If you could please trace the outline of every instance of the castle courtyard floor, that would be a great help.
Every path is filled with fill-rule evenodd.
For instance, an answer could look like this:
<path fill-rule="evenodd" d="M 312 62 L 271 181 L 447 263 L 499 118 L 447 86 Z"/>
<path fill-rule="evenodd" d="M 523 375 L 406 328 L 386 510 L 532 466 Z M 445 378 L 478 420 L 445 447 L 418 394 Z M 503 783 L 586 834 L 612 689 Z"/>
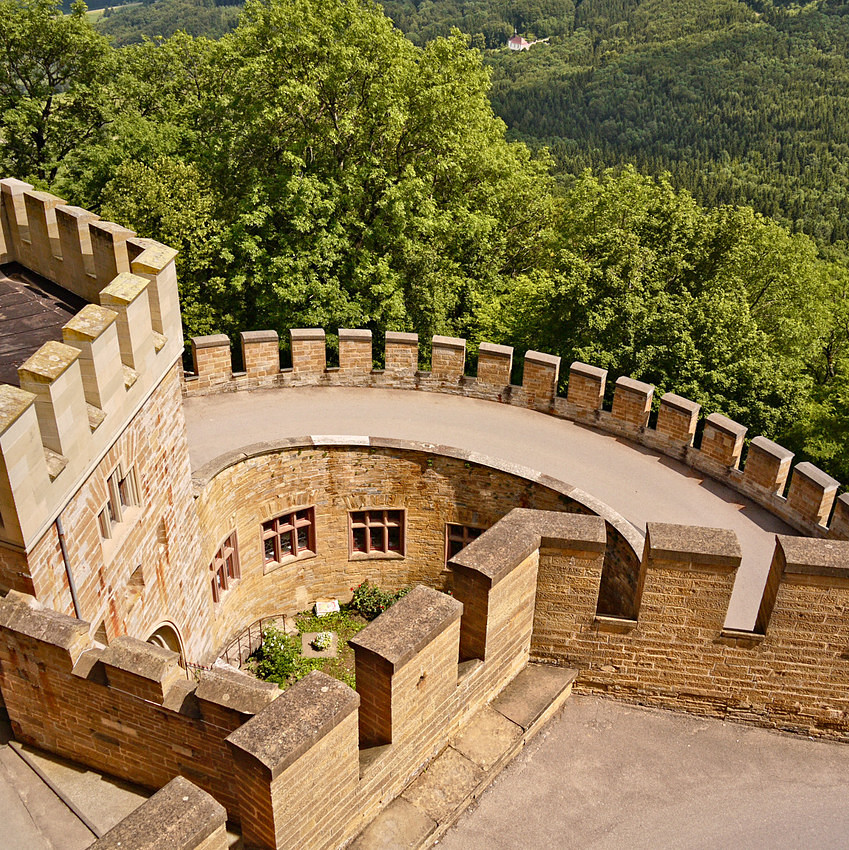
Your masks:
<path fill-rule="evenodd" d="M 643 534 L 647 523 L 653 521 L 733 529 L 738 535 L 743 554 L 726 623 L 730 628 L 752 628 L 775 543 L 775 534 L 794 534 L 786 524 L 734 491 L 676 461 L 626 441 L 568 421 L 518 407 L 443 394 L 398 390 L 314 387 L 273 389 L 192 397 L 184 401 L 192 469 L 196 471 L 216 457 L 252 444 L 303 436 L 340 435 L 379 437 L 426 442 L 470 451 L 544 473 L 576 487 L 609 506 Z"/>
<path fill-rule="evenodd" d="M 521 753 L 439 843 L 440 850 L 517 850 L 521 848 L 552 848 L 556 850 L 682 850 L 840 848 L 849 847 L 849 812 L 846 806 L 846 777 L 849 766 L 849 748 L 844 744 L 820 742 L 763 729 L 634 706 L 600 698 L 573 696 L 566 703 L 562 713 Z"/>

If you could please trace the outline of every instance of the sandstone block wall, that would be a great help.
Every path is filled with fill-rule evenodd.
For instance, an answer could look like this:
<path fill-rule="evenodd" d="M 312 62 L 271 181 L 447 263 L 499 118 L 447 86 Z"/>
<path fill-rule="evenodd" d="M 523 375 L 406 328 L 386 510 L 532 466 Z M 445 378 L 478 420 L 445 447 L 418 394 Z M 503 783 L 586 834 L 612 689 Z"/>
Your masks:
<path fill-rule="evenodd" d="M 207 567 L 221 541 L 235 530 L 238 537 L 241 577 L 213 608 L 214 645 L 219 648 L 260 617 L 303 610 L 322 595 L 350 599 L 351 589 L 365 579 L 391 590 L 420 583 L 439 588 L 451 587 L 452 575 L 445 567 L 445 526 L 449 522 L 487 529 L 517 505 L 542 509 L 585 512 L 586 508 L 551 488 L 464 460 L 402 449 L 327 445 L 273 449 L 269 446 L 252 457 L 229 464 L 198 486 L 197 506 L 201 529 L 201 556 L 207 584 L 211 577 Z M 389 508 L 406 510 L 406 552 L 405 557 L 349 555 L 348 512 L 366 508 Z M 278 567 L 265 567 L 260 524 L 290 510 L 315 507 L 316 556 L 289 561 Z M 631 570 L 626 543 L 611 564 L 611 569 Z"/>
<path fill-rule="evenodd" d="M 229 712 L 234 719 L 223 727 L 205 716 L 196 693 L 203 685 L 188 681 L 174 653 L 130 638 L 121 638 L 105 649 L 95 648 L 88 634 L 89 624 L 41 607 L 30 598 L 11 595 L 0 602 L 0 688 L 17 739 L 110 774 L 152 788 L 160 788 L 181 774 L 223 803 L 232 818 L 238 820 L 239 812 L 233 782 L 234 764 L 225 739 L 234 725 L 238 725 L 276 695 L 276 688 L 241 677 L 217 687 L 213 681 L 206 686 L 206 703 L 217 703 L 218 717 Z"/>
<path fill-rule="evenodd" d="M 212 647 L 210 624 L 211 600 L 205 562 L 199 562 L 200 532 L 193 499 L 188 451 L 182 417 L 178 367 L 174 367 L 62 511 L 68 555 L 77 589 L 81 615 L 95 627 L 102 626 L 108 639 L 127 633 L 145 639 L 164 622 L 172 623 L 183 638 L 189 661 L 208 655 Z M 27 582 L 0 570 L 0 583 L 26 592 L 29 588 L 42 603 L 71 615 L 73 607 L 55 525 L 50 527 L 27 554 Z M 124 509 L 123 521 L 113 525 L 111 540 L 102 539 L 97 517 L 107 501 L 108 478 L 118 467 L 134 476 L 138 505 Z"/>

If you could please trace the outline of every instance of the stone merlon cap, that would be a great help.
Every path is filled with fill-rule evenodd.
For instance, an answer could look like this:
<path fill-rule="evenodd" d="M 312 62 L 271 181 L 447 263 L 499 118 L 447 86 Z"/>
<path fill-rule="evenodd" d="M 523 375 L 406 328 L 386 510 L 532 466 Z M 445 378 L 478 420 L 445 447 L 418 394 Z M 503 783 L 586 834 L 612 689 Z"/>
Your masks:
<path fill-rule="evenodd" d="M 124 635 L 115 638 L 103 652 L 100 658 L 103 664 L 155 682 L 161 682 L 172 670 L 179 660 L 178 654 L 170 650 Z"/>
<path fill-rule="evenodd" d="M 740 438 L 744 437 L 748 429 L 746 426 L 742 425 L 719 413 L 712 413 L 707 417 L 706 426 L 710 426 L 735 438 Z"/>
<path fill-rule="evenodd" d="M 834 540 L 776 535 L 776 544 L 783 554 L 786 563 L 785 573 L 849 578 L 849 541 Z"/>
<path fill-rule="evenodd" d="M 532 510 L 518 508 L 513 510 L 466 547 L 450 561 L 450 565 L 473 571 L 486 576 L 493 587 L 516 566 L 542 545 L 566 549 L 574 549 L 591 552 L 603 552 L 606 545 L 606 532 L 604 520 L 599 516 Z"/>
<path fill-rule="evenodd" d="M 224 706 L 244 714 L 255 715 L 282 693 L 276 684 L 258 680 L 234 670 L 215 669 L 204 673 L 194 693 L 197 699 Z"/>
<path fill-rule="evenodd" d="M 65 205 L 66 201 L 50 193 L 34 189 L 29 189 L 25 194 L 39 202 L 46 205 L 50 204 L 57 205 Z"/>
<path fill-rule="evenodd" d="M 240 336 L 243 343 L 259 343 L 270 342 L 279 343 L 279 337 L 277 331 L 271 330 L 258 330 L 252 331 L 241 332 Z"/>
<path fill-rule="evenodd" d="M 490 356 L 508 359 L 512 357 L 513 353 L 513 348 L 509 346 L 485 342 L 482 342 L 479 346 L 479 354 L 485 354 Z"/>
<path fill-rule="evenodd" d="M 680 561 L 732 568 L 739 567 L 742 555 L 738 538 L 734 530 L 661 523 L 647 523 L 647 548 L 649 557 L 663 560 Z"/>
<path fill-rule="evenodd" d="M 101 303 L 107 306 L 112 303 L 122 303 L 129 304 L 133 302 L 143 294 L 149 283 L 147 279 L 129 272 L 121 272 L 100 292 Z"/>
<path fill-rule="evenodd" d="M 97 338 L 112 324 L 116 321 L 118 314 L 112 310 L 93 304 L 88 304 L 63 327 L 63 338 L 84 341 L 91 341 Z"/>
<path fill-rule="evenodd" d="M 78 349 L 53 340 L 48 340 L 37 351 L 20 366 L 18 370 L 19 374 L 39 383 L 51 383 L 63 374 L 81 355 Z"/>
<path fill-rule="evenodd" d="M 651 384 L 639 381 L 626 376 L 622 376 L 616 379 L 616 388 L 625 390 L 643 396 L 649 396 L 653 394 L 655 387 Z"/>
<path fill-rule="evenodd" d="M 461 616 L 463 607 L 458 600 L 420 584 L 349 641 L 356 649 L 363 649 L 384 659 L 392 665 L 394 671 L 398 670 Z"/>
<path fill-rule="evenodd" d="M 546 353 L 530 350 L 525 353 L 524 360 L 527 362 L 531 362 L 546 366 L 548 366 L 559 370 L 561 359 L 559 356 L 553 355 Z"/>
<path fill-rule="evenodd" d="M 229 338 L 224 333 L 190 338 L 193 349 L 203 349 L 207 348 L 229 346 L 230 342 Z"/>
<path fill-rule="evenodd" d="M 795 466 L 793 472 L 794 478 L 797 474 L 808 479 L 813 483 L 822 488 L 824 492 L 830 492 L 838 488 L 840 482 L 830 476 L 809 462 L 802 462 Z"/>
<path fill-rule="evenodd" d="M 602 382 L 606 381 L 608 370 L 577 361 L 570 365 L 570 374 L 574 374 Z"/>
<path fill-rule="evenodd" d="M 102 233 L 115 241 L 123 241 L 136 235 L 135 231 L 131 230 L 116 223 L 108 221 L 99 220 L 90 222 L 90 227 L 94 230 Z"/>
<path fill-rule="evenodd" d="M 174 261 L 179 252 L 175 249 L 150 239 L 131 240 L 144 249 L 131 262 L 133 272 L 140 273 L 155 274 L 162 271 L 169 263 Z"/>
<path fill-rule="evenodd" d="M 673 393 L 667 392 L 661 398 L 661 404 L 665 406 L 670 407 L 678 411 L 687 415 L 698 415 L 701 405 L 696 402 L 685 398 Z"/>
<path fill-rule="evenodd" d="M 762 436 L 758 436 L 751 440 L 749 452 L 751 456 L 752 449 L 754 449 L 771 456 L 779 461 L 788 460 L 794 458 L 794 453 L 780 445 Z"/>
<path fill-rule="evenodd" d="M 357 709 L 360 699 L 359 695 L 345 684 L 319 671 L 315 671 L 289 688 L 277 699 L 231 734 L 227 739 L 231 746 L 250 755 L 268 770 L 272 780 Z"/>
<path fill-rule="evenodd" d="M 92 845 L 89 850 L 172 850 L 195 850 L 218 829 L 225 825 L 226 813 L 225 808 L 208 794 L 181 776 L 177 776 Z"/>
<path fill-rule="evenodd" d="M 385 334 L 385 340 L 387 343 L 417 345 L 418 343 L 418 334 L 407 332 L 396 332 L 392 331 Z"/>
<path fill-rule="evenodd" d="M 324 340 L 326 336 L 324 328 L 309 328 L 307 329 L 290 329 L 290 336 L 292 340 L 304 341 L 305 340 Z"/>
<path fill-rule="evenodd" d="M 466 344 L 466 340 L 464 339 L 437 335 L 432 337 L 432 346 L 435 347 L 452 348 L 460 350 L 465 350 Z"/>
<path fill-rule="evenodd" d="M 2 433 L 18 419 L 36 400 L 36 395 L 32 393 L 11 385 L 0 384 L 0 433 Z"/>
<path fill-rule="evenodd" d="M 88 624 L 69 616 L 42 606 L 31 597 L 13 591 L 5 598 L 0 600 L 0 627 L 70 651 L 89 646 Z"/>
<path fill-rule="evenodd" d="M 368 329 L 340 329 L 338 331 L 338 338 L 341 340 L 347 340 L 370 341 L 372 338 L 372 331 Z"/>
<path fill-rule="evenodd" d="M 80 222 L 87 222 L 99 220 L 100 216 L 80 207 L 71 205 L 63 205 L 56 209 L 57 217 L 64 216 L 70 218 L 76 219 Z"/>

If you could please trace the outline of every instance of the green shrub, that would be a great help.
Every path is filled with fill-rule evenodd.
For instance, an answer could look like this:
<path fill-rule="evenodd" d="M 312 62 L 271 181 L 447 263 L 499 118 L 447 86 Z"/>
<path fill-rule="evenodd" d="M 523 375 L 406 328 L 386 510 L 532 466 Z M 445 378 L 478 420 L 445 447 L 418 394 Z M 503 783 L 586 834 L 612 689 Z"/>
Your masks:
<path fill-rule="evenodd" d="M 361 616 L 368 620 L 373 620 L 410 591 L 409 587 L 393 593 L 385 591 L 365 580 L 353 590 L 351 605 Z"/>

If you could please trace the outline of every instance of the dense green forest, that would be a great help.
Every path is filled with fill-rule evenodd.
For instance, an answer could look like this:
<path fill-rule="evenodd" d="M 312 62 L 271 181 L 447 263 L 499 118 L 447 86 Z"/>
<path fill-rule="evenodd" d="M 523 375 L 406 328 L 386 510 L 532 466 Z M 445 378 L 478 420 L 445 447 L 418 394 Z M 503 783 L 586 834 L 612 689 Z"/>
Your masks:
<path fill-rule="evenodd" d="M 179 30 L 191 35 L 216 39 L 235 29 L 242 7 L 241 3 L 219 2 L 212 0 L 143 0 L 143 2 L 114 7 L 107 7 L 103 16 L 97 23 L 97 29 L 108 36 L 114 45 L 120 47 L 141 42 L 146 38 L 169 38 Z"/>
<path fill-rule="evenodd" d="M 785 444 L 849 480 L 849 429 L 844 401 L 849 392 L 849 271 L 839 248 L 791 230 L 746 206 L 705 205 L 664 177 L 643 175 L 629 165 L 556 177 L 557 165 L 548 153 L 511 140 L 490 105 L 490 71 L 470 39 L 457 31 L 416 46 L 367 0 L 250 0 L 235 30 L 216 40 L 182 34 L 117 49 L 88 22 L 82 4 L 65 16 L 50 0 L 0 0 L 0 164 L 3 170 L 177 247 L 187 334 L 290 326 L 369 327 L 379 338 L 386 329 L 455 334 L 546 350 L 656 383 L 660 392 L 675 389 Z M 548 46 L 504 61 L 556 55 Z"/>

